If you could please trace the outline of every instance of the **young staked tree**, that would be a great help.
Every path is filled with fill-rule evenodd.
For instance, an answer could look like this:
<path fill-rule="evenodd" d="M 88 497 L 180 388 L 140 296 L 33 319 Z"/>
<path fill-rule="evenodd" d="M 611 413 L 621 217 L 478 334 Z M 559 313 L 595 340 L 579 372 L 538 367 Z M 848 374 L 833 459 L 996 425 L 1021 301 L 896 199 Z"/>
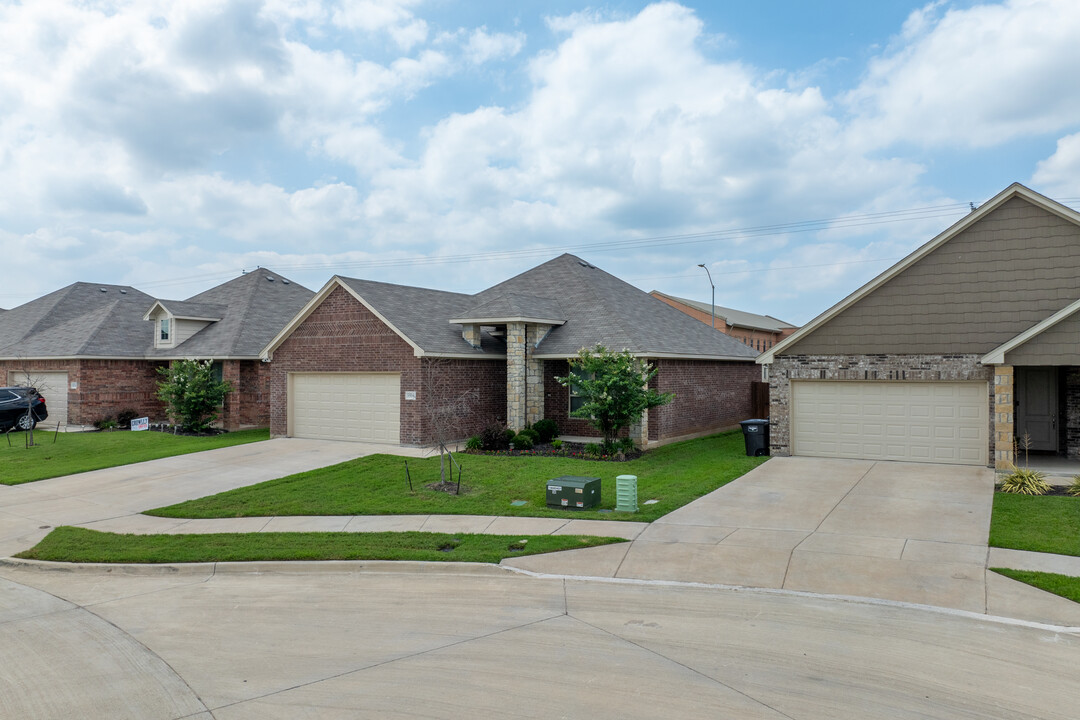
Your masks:
<path fill-rule="evenodd" d="M 577 357 L 570 360 L 570 371 L 567 376 L 555 378 L 562 386 L 573 387 L 584 402 L 578 409 L 571 412 L 571 416 L 587 420 L 602 433 L 605 447 L 611 448 L 620 430 L 639 420 L 649 408 L 665 405 L 673 399 L 673 393 L 660 393 L 647 387 L 649 382 L 657 374 L 657 369 L 626 351 L 613 352 L 598 344 L 594 349 L 581 348 Z"/>
<path fill-rule="evenodd" d="M 39 394 L 45 397 L 47 404 L 49 394 L 52 389 L 42 376 L 35 374 L 30 370 L 25 369 L 18 371 L 18 382 L 20 386 L 35 388 Z M 32 398 L 28 394 L 27 399 L 25 418 L 20 420 L 15 427 L 21 429 L 26 429 L 26 446 L 30 447 L 36 445 L 32 428 L 36 423 L 32 411 Z"/>
<path fill-rule="evenodd" d="M 163 377 L 158 383 L 157 397 L 166 403 L 170 418 L 185 432 L 203 432 L 209 429 L 218 418 L 218 410 L 227 394 L 233 390 L 232 383 L 225 381 L 219 381 L 214 378 L 213 363 L 209 360 L 204 361 L 188 359 L 175 361 L 168 367 L 159 368 L 158 372 Z"/>
<path fill-rule="evenodd" d="M 450 372 L 451 366 L 450 361 L 444 358 L 431 358 L 425 360 L 422 379 L 422 392 L 425 396 L 421 399 L 425 404 L 425 420 L 430 431 L 430 436 L 437 445 L 440 453 L 440 481 L 446 483 L 446 458 L 448 451 L 447 444 L 462 439 L 465 418 L 469 417 L 479 400 L 479 391 L 474 388 L 464 390 L 454 383 L 454 374 Z"/>

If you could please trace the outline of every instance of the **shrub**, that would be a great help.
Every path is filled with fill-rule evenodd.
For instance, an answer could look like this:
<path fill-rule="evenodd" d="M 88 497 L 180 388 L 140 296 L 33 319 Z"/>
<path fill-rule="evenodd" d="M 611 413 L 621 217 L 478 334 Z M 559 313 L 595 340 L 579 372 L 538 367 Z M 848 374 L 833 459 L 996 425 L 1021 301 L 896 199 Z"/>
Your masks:
<path fill-rule="evenodd" d="M 507 427 L 503 432 L 505 439 L 506 443 L 510 443 L 515 436 L 516 435 L 515 431 Z"/>
<path fill-rule="evenodd" d="M 117 428 L 117 421 L 109 416 L 106 416 L 92 423 L 97 430 L 105 430 Z"/>
<path fill-rule="evenodd" d="M 527 450 L 533 448 L 534 444 L 531 432 L 523 431 L 516 434 L 514 438 L 510 441 L 513 448 L 517 450 Z"/>
<path fill-rule="evenodd" d="M 1042 472 L 1025 468 L 1014 468 L 1012 472 L 1001 481 L 1001 491 L 1007 493 L 1030 495 L 1045 495 L 1052 487 L 1044 480 L 1045 476 Z"/>
<path fill-rule="evenodd" d="M 564 441 L 557 439 L 553 439 L 551 442 L 552 448 L 557 451 L 561 449 Z"/>
<path fill-rule="evenodd" d="M 586 443 L 583 451 L 586 456 L 593 457 L 599 457 L 603 454 L 603 450 L 600 444 L 594 443 Z"/>
<path fill-rule="evenodd" d="M 632 452 L 636 450 L 636 446 L 633 438 L 629 437 L 625 437 L 620 440 L 618 444 L 620 449 L 624 452 Z"/>
<path fill-rule="evenodd" d="M 1080 475 L 1078 475 L 1073 477 L 1072 483 L 1067 487 L 1066 492 L 1069 495 L 1075 497 L 1080 497 Z"/>
<path fill-rule="evenodd" d="M 509 449 L 509 440 L 505 433 L 505 428 L 500 425 L 492 425 L 485 428 L 480 434 L 481 444 L 481 448 L 486 451 L 494 451 Z"/>
<path fill-rule="evenodd" d="M 533 424 L 532 429 L 537 433 L 539 442 L 544 443 L 550 443 L 558 434 L 558 425 L 554 420 L 548 419 L 542 419 Z"/>
<path fill-rule="evenodd" d="M 140 415 L 134 410 L 127 409 L 118 413 L 117 418 L 117 422 L 120 427 L 129 427 L 132 420 Z"/>
<path fill-rule="evenodd" d="M 517 433 L 516 437 L 526 436 L 530 438 L 534 445 L 539 441 L 539 435 L 536 430 L 527 427 Z"/>
<path fill-rule="evenodd" d="M 214 380 L 213 363 L 209 360 L 177 360 L 168 367 L 158 369 L 163 378 L 158 383 L 158 398 L 166 403 L 171 418 L 179 424 L 182 430 L 189 432 L 202 432 L 210 428 L 217 418 L 218 410 L 227 394 L 233 390 L 231 382 Z"/>
<path fill-rule="evenodd" d="M 479 435 L 474 435 L 467 439 L 465 446 L 465 449 L 471 451 L 478 451 L 483 449 L 483 438 Z"/>

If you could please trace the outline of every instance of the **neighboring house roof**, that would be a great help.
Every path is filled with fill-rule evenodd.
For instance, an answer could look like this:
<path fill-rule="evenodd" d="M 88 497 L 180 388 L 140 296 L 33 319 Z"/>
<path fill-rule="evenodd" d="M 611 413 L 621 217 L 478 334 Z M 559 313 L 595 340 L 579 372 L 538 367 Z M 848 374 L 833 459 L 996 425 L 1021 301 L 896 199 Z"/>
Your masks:
<path fill-rule="evenodd" d="M 804 352 L 816 353 L 821 333 L 835 332 L 836 324 L 858 312 L 864 327 L 860 338 L 869 332 L 867 313 L 876 311 L 878 324 L 884 325 L 894 342 L 907 342 L 890 320 L 898 313 L 910 319 L 912 308 L 898 305 L 893 297 L 882 296 L 919 272 L 925 272 L 931 260 L 936 285 L 925 285 L 904 291 L 919 302 L 916 332 L 931 327 L 948 337 L 937 344 L 950 346 L 948 352 L 973 352 L 988 358 L 1001 356 L 1069 316 L 1068 307 L 1080 294 L 1075 279 L 1080 266 L 1080 214 L 1016 182 L 757 358 L 760 364 L 771 363 L 776 356 Z M 946 300 L 939 303 L 925 296 L 931 287 Z M 970 331 L 978 324 L 992 326 L 993 333 Z M 954 327 L 963 320 L 971 329 Z M 885 352 L 874 346 L 865 352 Z M 980 238 L 974 244 L 969 230 Z M 889 319 L 881 320 L 881 313 L 891 314 Z M 945 312 L 950 324 L 941 323 Z M 1043 321 L 1050 324 L 1038 330 Z"/>
<path fill-rule="evenodd" d="M 556 325 L 538 345 L 536 358 L 559 358 L 575 356 L 579 349 L 600 344 L 612 350 L 627 350 L 639 356 L 750 360 L 758 354 L 746 345 L 715 330 L 629 284 L 572 255 L 565 254 L 477 294 L 470 295 L 337 277 L 331 280 L 262 352 L 267 358 L 337 286 L 345 288 L 412 346 L 417 356 L 480 357 L 505 354 L 505 345 L 485 333 L 480 349 L 473 348 L 462 338 L 460 321 L 480 322 L 485 319 L 496 325 L 511 318 Z"/>
<path fill-rule="evenodd" d="M 87 356 L 121 357 L 142 353 L 152 345 L 152 327 L 141 318 L 154 299 L 132 287 L 78 282 L 5 312 L 0 320 L 0 358 L 74 357 Z"/>
<path fill-rule="evenodd" d="M 132 287 L 78 282 L 8 311 L 0 315 L 0 358 L 14 359 L 83 357 L 161 359 L 184 357 L 221 358 L 257 358 L 260 350 L 312 295 L 311 291 L 269 271 L 260 270 L 228 282 L 185 301 L 160 301 Z M 157 305 L 167 309 L 178 317 L 221 318 L 172 349 L 154 349 L 154 325 L 143 318 Z"/>
<path fill-rule="evenodd" d="M 711 306 L 711 304 L 674 296 L 654 290 L 649 294 L 661 296 L 708 314 L 715 313 L 716 317 L 724 320 L 727 325 L 778 333 L 786 329 L 792 329 L 798 327 L 768 315 L 761 315 L 719 306 Z"/>

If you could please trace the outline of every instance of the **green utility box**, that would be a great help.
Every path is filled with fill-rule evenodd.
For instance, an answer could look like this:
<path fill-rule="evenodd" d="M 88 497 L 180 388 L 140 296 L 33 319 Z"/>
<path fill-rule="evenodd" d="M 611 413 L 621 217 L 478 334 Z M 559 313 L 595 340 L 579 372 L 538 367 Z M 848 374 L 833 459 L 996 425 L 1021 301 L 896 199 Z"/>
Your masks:
<path fill-rule="evenodd" d="M 601 480 L 597 477 L 564 476 L 547 481 L 547 506 L 555 508 L 589 509 L 599 505 L 601 498 Z"/>

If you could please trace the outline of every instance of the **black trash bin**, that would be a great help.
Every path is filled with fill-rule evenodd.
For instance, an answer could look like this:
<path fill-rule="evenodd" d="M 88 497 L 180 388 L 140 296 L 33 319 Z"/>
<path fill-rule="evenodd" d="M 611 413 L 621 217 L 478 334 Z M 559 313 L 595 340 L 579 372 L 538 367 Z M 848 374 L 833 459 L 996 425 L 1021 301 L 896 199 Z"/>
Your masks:
<path fill-rule="evenodd" d="M 750 419 L 740 422 L 743 431 L 747 456 L 760 456 L 769 454 L 769 419 Z"/>

